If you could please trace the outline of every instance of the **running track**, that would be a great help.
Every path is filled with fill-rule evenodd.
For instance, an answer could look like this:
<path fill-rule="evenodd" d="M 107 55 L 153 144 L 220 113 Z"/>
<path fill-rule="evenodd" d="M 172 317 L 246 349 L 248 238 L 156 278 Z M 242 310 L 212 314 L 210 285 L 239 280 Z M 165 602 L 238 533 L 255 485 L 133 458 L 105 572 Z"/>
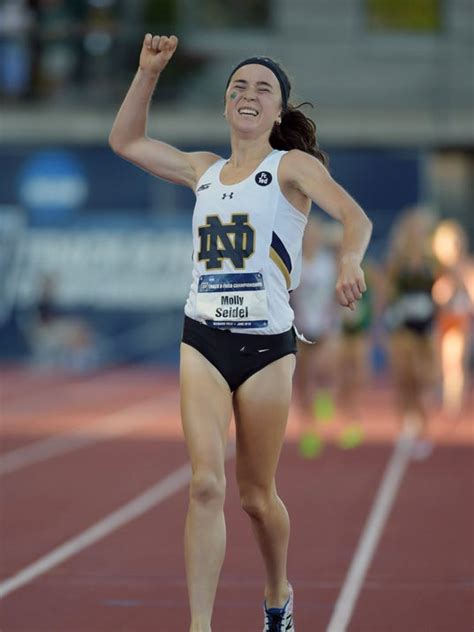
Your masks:
<path fill-rule="evenodd" d="M 188 632 L 188 618 L 182 548 L 182 536 L 189 476 L 185 450 L 179 431 L 177 376 L 154 370 L 124 369 L 82 378 L 33 373 L 21 368 L 3 368 L 0 372 L 1 385 L 0 534 L 0 628 L 2 632 Z M 339 427 L 337 421 L 325 428 L 327 445 L 319 460 L 304 460 L 297 454 L 297 413 L 292 413 L 279 470 L 278 487 L 293 519 L 289 574 L 295 590 L 297 632 L 473 632 L 474 624 L 473 434 L 467 416 L 454 423 L 436 417 L 432 427 L 436 450 L 426 462 L 409 460 L 410 436 L 398 436 L 388 388 L 379 386 L 367 394 L 365 427 L 368 439 L 363 447 L 344 453 L 332 443 Z M 228 491 L 226 509 L 228 532 L 227 554 L 217 595 L 213 625 L 214 632 L 252 632 L 261 630 L 262 571 L 247 519 L 240 510 L 234 479 L 231 441 L 228 460 Z"/>

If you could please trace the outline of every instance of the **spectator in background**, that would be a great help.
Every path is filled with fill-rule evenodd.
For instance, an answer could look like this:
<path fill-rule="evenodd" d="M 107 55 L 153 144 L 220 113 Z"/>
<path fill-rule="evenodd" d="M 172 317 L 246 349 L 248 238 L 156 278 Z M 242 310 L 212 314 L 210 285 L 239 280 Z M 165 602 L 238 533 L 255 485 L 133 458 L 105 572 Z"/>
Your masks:
<path fill-rule="evenodd" d="M 45 274 L 42 280 L 38 299 L 33 313 L 26 324 L 27 334 L 31 345 L 34 364 L 39 367 L 55 369 L 64 369 L 76 372 L 84 372 L 96 368 L 98 362 L 98 358 L 94 333 L 84 319 L 74 316 L 61 314 L 57 307 L 55 295 L 56 291 L 54 278 Z"/>
<path fill-rule="evenodd" d="M 80 41 L 79 36 L 82 28 L 80 23 L 76 19 L 74 11 L 77 3 L 60 0 L 34 0 L 38 23 L 38 32 L 35 46 L 38 56 L 36 87 L 39 96 L 50 96 L 59 93 L 69 82 L 75 69 Z"/>
<path fill-rule="evenodd" d="M 32 54 L 30 42 L 31 34 L 34 29 L 34 15 L 28 6 L 26 0 L 4 0 L 0 5 L 0 93 L 5 99 L 14 100 L 27 96 L 31 92 L 32 60 Z"/>
<path fill-rule="evenodd" d="M 427 399 L 436 380 L 435 358 L 433 342 L 433 326 L 435 315 L 435 306 L 432 296 L 432 291 L 435 280 L 435 265 L 431 245 L 431 236 L 434 222 L 431 214 L 425 208 L 411 208 L 403 212 L 393 228 L 387 261 L 387 292 L 388 304 L 386 312 L 386 320 L 389 330 L 389 355 L 392 374 L 401 421 L 415 428 L 420 433 L 413 448 L 413 457 L 420 460 L 426 458 L 431 454 L 432 446 L 429 435 L 429 416 Z"/>
<path fill-rule="evenodd" d="M 433 242 L 434 252 L 440 265 L 440 274 L 433 288 L 433 297 L 438 307 L 437 320 L 438 347 L 441 367 L 443 409 L 450 416 L 456 416 L 461 413 L 468 383 L 468 359 L 472 330 L 472 321 L 474 313 L 474 264 L 468 257 L 466 234 L 460 224 L 453 220 L 445 220 L 439 224 L 435 232 Z"/>

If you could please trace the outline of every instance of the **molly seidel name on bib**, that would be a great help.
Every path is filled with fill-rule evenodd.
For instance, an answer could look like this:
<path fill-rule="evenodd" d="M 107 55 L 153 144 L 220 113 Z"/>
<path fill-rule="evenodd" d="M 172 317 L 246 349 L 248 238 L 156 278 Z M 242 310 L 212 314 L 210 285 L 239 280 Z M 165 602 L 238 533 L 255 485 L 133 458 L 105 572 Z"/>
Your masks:
<path fill-rule="evenodd" d="M 267 299 L 262 273 L 233 273 L 231 274 L 221 274 L 203 275 L 198 279 L 197 306 L 199 316 L 210 326 L 221 328 L 255 328 L 266 327 L 268 323 Z"/>
<path fill-rule="evenodd" d="M 240 317 L 238 318 L 248 317 L 248 306 L 244 306 L 244 297 L 239 295 L 233 296 L 221 296 L 221 306 L 238 306 L 227 309 L 223 308 L 217 308 L 216 313 L 217 318 L 221 316 L 228 317 Z"/>

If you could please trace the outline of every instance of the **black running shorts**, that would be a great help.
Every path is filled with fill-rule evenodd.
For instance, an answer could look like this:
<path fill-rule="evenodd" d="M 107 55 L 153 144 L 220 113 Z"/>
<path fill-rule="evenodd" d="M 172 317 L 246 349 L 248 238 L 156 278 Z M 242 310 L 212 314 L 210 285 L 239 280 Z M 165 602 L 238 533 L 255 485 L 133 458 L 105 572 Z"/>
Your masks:
<path fill-rule="evenodd" d="M 232 392 L 236 389 L 251 376 L 272 362 L 289 354 L 297 354 L 296 336 L 293 328 L 281 334 L 248 334 L 236 333 L 207 326 L 185 316 L 183 331 L 182 342 L 191 346 L 201 353 L 207 360 L 217 368 L 227 382 Z"/>

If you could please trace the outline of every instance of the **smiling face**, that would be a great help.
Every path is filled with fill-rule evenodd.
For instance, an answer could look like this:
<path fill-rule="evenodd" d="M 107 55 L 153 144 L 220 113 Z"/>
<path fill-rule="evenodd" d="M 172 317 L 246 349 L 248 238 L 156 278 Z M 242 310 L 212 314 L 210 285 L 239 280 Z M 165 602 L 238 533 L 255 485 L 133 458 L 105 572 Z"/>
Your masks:
<path fill-rule="evenodd" d="M 280 87 L 277 79 L 271 70 L 259 64 L 248 64 L 238 69 L 232 77 L 226 92 L 226 102 L 225 115 L 231 127 L 237 131 L 248 133 L 255 132 L 260 134 L 266 132 L 270 133 L 275 122 L 280 122 L 282 100 Z"/>

